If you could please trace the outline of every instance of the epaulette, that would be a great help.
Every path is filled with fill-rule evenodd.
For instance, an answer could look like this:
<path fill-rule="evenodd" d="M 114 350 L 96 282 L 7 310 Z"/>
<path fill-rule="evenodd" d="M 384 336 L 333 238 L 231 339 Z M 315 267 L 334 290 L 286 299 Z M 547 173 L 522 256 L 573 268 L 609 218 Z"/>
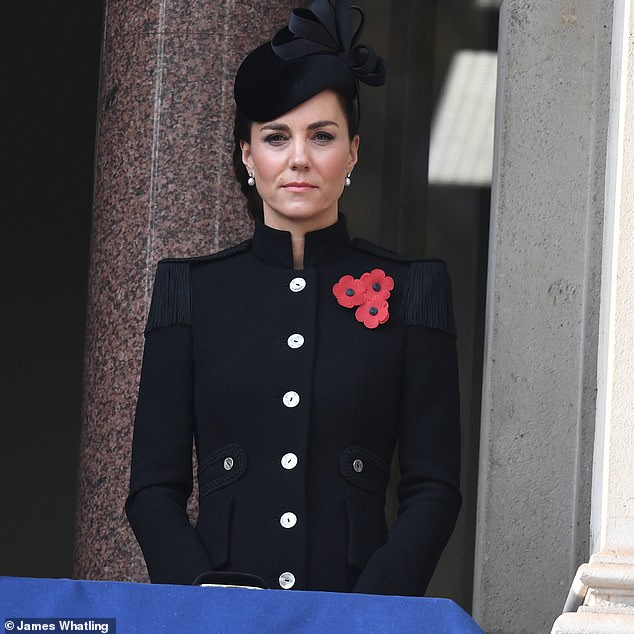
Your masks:
<path fill-rule="evenodd" d="M 251 240 L 246 240 L 238 244 L 213 254 L 186 258 L 175 258 L 163 259 L 158 263 L 149 313 L 145 330 L 145 334 L 164 327 L 177 325 L 190 327 L 192 310 L 191 298 L 190 264 L 204 262 L 220 260 L 249 251 L 251 247 Z"/>
<path fill-rule="evenodd" d="M 410 265 L 403 292 L 401 306 L 395 320 L 406 325 L 418 325 L 442 330 L 451 334 L 456 335 L 456 327 L 453 308 L 451 282 L 446 264 L 443 260 L 436 258 L 414 258 L 401 255 L 362 239 L 354 239 L 353 243 L 355 248 L 375 256 Z"/>

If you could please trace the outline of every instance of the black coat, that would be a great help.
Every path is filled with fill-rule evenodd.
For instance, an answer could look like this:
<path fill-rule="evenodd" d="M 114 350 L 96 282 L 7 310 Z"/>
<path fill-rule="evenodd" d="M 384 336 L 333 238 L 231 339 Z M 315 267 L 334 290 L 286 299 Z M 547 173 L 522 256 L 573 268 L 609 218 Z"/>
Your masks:
<path fill-rule="evenodd" d="M 450 285 L 445 264 L 435 259 L 408 260 L 363 241 L 350 241 L 342 216 L 336 225 L 306 235 L 303 270 L 293 270 L 290 234 L 257 224 L 253 239 L 214 256 L 160 262 L 148 322 L 133 445 L 131 487 L 125 510 L 143 551 L 152 582 L 189 583 L 206 570 L 247 572 L 260 576 L 270 587 L 408 595 L 423 595 L 459 512 L 459 395 Z M 347 273 L 356 278 L 379 267 L 393 278 L 388 321 L 371 330 L 355 318 L 355 310 L 341 306 L 331 289 Z M 384 506 L 390 461 L 398 437 L 400 472 L 398 519 L 387 535 Z M 192 438 L 198 457 L 199 515 L 195 528 L 188 521 L 185 504 L 192 490 Z"/>

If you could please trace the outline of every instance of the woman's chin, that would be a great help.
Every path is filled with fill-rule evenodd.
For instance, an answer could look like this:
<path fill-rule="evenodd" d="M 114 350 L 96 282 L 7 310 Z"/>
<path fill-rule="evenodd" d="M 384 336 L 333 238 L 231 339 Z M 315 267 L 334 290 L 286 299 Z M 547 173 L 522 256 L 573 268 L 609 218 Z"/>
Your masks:
<path fill-rule="evenodd" d="M 264 217 L 265 223 L 271 227 L 282 228 L 287 228 L 293 226 L 304 226 L 309 225 L 315 228 L 325 227 L 335 223 L 337 220 L 337 210 L 331 211 L 317 210 L 312 207 L 302 205 L 284 210 L 274 211 L 267 211 L 265 208 Z"/>

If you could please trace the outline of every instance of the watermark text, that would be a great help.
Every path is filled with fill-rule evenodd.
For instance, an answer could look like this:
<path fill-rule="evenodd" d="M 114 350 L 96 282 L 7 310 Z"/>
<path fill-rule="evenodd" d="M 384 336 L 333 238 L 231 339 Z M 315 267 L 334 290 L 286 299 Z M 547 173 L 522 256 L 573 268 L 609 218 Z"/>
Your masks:
<path fill-rule="evenodd" d="M 116 634 L 116 620 L 113 618 L 29 618 L 22 617 L 18 618 L 6 618 L 4 621 L 4 630 L 5 634 L 28 632 L 93 632 L 105 634 Z"/>

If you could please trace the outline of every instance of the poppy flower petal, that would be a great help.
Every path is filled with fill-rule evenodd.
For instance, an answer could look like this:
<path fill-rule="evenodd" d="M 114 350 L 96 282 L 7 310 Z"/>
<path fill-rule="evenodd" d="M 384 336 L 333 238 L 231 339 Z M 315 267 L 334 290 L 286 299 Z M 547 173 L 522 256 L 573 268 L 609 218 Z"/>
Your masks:
<path fill-rule="evenodd" d="M 355 318 L 369 329 L 374 329 L 388 321 L 389 317 L 389 309 L 387 300 L 390 296 L 390 292 L 394 287 L 394 280 L 381 269 L 374 269 L 370 272 L 366 272 L 358 279 L 350 275 L 343 275 L 338 282 L 333 285 L 332 291 L 339 304 L 347 308 L 355 308 Z"/>
<path fill-rule="evenodd" d="M 379 293 L 386 299 L 390 297 L 390 292 L 394 287 L 393 277 L 387 276 L 382 269 L 373 269 L 370 273 L 364 273 L 361 277 L 361 279 L 364 283 L 368 293 Z"/>
<path fill-rule="evenodd" d="M 365 295 L 366 291 L 365 286 L 360 280 L 354 278 L 350 275 L 345 275 L 340 278 L 339 282 L 333 286 L 332 291 L 336 298 L 339 304 L 347 308 L 351 308 L 362 304 L 365 300 Z"/>

